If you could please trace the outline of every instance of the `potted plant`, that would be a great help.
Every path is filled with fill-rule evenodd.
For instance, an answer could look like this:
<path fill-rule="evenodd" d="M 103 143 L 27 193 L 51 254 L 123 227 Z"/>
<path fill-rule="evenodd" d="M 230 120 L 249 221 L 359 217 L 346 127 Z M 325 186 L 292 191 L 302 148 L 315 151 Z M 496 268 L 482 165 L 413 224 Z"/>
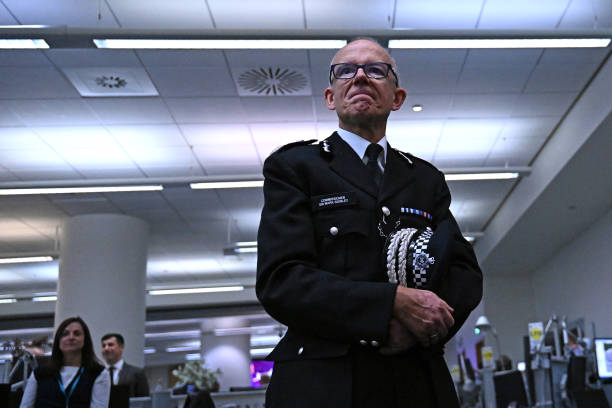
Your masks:
<path fill-rule="evenodd" d="M 205 367 L 203 359 L 190 361 L 171 372 L 185 386 L 187 392 L 198 390 L 207 390 L 211 392 L 217 392 L 219 389 L 219 384 L 217 376 L 221 374 L 220 369 L 212 370 Z"/>

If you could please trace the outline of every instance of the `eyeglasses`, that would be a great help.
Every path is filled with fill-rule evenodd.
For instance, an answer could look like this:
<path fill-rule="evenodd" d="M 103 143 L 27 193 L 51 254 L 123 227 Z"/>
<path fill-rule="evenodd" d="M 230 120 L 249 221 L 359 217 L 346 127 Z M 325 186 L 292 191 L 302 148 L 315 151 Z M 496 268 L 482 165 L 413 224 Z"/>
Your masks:
<path fill-rule="evenodd" d="M 332 64 L 330 68 L 330 84 L 333 78 L 340 79 L 351 79 L 355 77 L 359 69 L 361 67 L 367 77 L 373 79 L 380 79 L 387 78 L 390 71 L 395 76 L 395 85 L 398 86 L 398 78 L 391 65 L 383 62 L 373 62 L 371 63 L 362 64 L 346 63 Z"/>

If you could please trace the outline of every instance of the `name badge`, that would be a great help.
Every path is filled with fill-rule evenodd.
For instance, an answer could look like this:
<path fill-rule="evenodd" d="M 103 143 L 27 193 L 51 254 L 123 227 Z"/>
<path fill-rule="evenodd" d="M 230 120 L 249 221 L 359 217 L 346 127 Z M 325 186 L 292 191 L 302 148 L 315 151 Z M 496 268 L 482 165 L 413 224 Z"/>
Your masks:
<path fill-rule="evenodd" d="M 355 194 L 352 192 L 341 192 L 327 195 L 323 195 L 312 197 L 312 201 L 313 211 L 317 211 L 327 209 L 354 205 L 356 202 Z"/>

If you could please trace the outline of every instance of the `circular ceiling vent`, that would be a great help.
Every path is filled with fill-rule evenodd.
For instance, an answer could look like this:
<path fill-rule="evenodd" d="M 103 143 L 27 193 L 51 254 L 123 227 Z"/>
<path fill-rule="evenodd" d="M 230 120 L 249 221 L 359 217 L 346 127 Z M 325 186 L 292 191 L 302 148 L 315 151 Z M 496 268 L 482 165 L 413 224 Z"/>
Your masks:
<path fill-rule="evenodd" d="M 241 74 L 237 81 L 240 87 L 249 93 L 253 95 L 271 96 L 276 95 L 286 95 L 300 93 L 307 87 L 309 83 L 305 75 L 295 70 L 288 68 L 270 68 L 263 68 L 251 69 Z"/>
<path fill-rule="evenodd" d="M 127 81 L 118 76 L 101 76 L 96 78 L 96 84 L 103 87 L 108 88 L 122 88 L 127 85 Z"/>

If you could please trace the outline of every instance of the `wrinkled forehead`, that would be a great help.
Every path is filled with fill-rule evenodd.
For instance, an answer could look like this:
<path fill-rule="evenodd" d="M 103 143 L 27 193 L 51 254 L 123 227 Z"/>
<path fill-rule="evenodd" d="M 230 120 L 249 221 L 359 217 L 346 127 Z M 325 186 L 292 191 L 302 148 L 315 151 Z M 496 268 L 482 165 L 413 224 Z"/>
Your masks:
<path fill-rule="evenodd" d="M 392 63 L 392 59 L 386 50 L 381 46 L 379 44 L 369 40 L 359 40 L 349 43 L 338 51 L 332 60 L 332 64 L 344 62 L 362 63 L 371 62 L 383 62 Z"/>

